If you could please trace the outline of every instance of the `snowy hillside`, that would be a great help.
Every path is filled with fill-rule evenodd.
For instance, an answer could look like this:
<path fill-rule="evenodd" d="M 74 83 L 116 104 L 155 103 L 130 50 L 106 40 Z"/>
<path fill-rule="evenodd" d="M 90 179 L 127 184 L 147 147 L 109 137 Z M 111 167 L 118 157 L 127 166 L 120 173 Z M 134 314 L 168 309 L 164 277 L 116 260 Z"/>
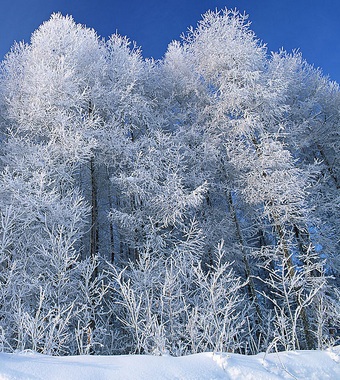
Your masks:
<path fill-rule="evenodd" d="M 139 356 L 83 356 L 53 357 L 27 352 L 16 354 L 0 354 L 0 380 L 21 380 L 25 379 L 34 380 L 59 380 L 63 379 L 76 380 L 88 380 L 92 379 L 111 380 L 145 379 L 152 380 L 179 379 L 188 380 L 198 379 L 202 380 L 209 379 L 247 380 L 292 379 L 307 380 L 340 379 L 340 345 L 338 347 L 324 351 L 303 351 L 272 353 L 266 355 L 262 353 L 255 356 L 245 356 L 237 354 L 219 354 L 205 353 L 176 358 L 171 357 Z"/>

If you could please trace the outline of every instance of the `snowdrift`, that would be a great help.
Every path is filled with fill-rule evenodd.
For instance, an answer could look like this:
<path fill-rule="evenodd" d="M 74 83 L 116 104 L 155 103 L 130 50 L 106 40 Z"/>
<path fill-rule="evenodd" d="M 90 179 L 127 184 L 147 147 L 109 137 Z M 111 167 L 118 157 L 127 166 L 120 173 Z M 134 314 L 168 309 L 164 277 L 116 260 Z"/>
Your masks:
<path fill-rule="evenodd" d="M 171 379 L 196 380 L 215 379 L 241 380 L 294 379 L 305 380 L 340 379 L 340 346 L 323 351 L 297 351 L 266 354 L 262 353 L 255 356 L 247 356 L 236 354 L 222 354 L 204 353 L 177 358 L 168 356 L 157 357 L 136 355 L 132 356 L 79 356 L 57 357 L 47 356 L 30 352 L 12 354 L 0 353 L 0 380 L 65 380 L 130 380 L 162 380 Z"/>

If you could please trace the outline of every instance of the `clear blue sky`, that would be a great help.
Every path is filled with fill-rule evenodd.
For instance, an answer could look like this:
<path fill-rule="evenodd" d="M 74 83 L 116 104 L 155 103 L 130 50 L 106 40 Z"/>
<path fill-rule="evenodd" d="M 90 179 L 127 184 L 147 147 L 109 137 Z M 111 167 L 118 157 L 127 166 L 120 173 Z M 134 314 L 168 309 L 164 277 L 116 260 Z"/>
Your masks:
<path fill-rule="evenodd" d="M 94 28 L 100 36 L 106 37 L 113 33 L 117 30 L 121 35 L 126 35 L 141 46 L 145 57 L 161 58 L 165 52 L 169 42 L 174 39 L 179 39 L 180 34 L 186 31 L 190 25 L 196 25 L 202 13 L 209 9 L 236 8 L 249 14 L 252 24 L 252 28 L 260 39 L 267 43 L 269 51 L 276 51 L 282 47 L 289 51 L 299 48 L 308 62 L 320 68 L 333 79 L 340 82 L 340 1 L 334 0 L 224 0 L 171 0 L 167 1 L 153 0 L 126 0 L 122 1 L 114 0 L 0 0 L 0 59 L 9 50 L 14 40 L 22 40 L 29 41 L 30 35 L 42 22 L 48 19 L 51 13 L 59 11 L 73 16 L 75 21 Z"/>

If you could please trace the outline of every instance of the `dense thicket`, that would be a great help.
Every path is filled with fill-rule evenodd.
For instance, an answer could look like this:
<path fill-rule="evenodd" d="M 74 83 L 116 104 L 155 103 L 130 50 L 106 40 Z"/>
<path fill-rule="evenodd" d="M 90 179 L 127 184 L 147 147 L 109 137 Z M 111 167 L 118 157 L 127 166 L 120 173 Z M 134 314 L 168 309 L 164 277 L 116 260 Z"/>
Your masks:
<path fill-rule="evenodd" d="M 74 22 L 72 18 L 56 14 L 33 33 L 30 44 L 15 44 L 2 63 L 0 82 L 1 130 L 0 217 L 0 343 L 2 350 L 30 349 L 49 354 L 167 353 L 178 355 L 207 351 L 229 351 L 253 353 L 268 349 L 313 349 L 335 344 L 339 338 L 339 259 L 340 93 L 338 85 L 303 60 L 300 53 L 278 52 L 269 56 L 265 47 L 249 28 L 246 17 L 235 11 L 207 12 L 196 28 L 189 30 L 180 42 L 171 42 L 162 61 L 144 60 L 140 51 L 126 38 L 115 34 L 106 41 L 99 38 L 94 31 Z"/>

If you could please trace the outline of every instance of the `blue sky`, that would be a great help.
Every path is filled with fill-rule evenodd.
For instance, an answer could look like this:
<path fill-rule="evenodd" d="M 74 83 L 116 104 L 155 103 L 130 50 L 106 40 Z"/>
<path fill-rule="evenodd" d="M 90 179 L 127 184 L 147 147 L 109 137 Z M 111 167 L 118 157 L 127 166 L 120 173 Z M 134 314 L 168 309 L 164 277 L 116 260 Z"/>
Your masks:
<path fill-rule="evenodd" d="M 276 51 L 282 47 L 288 51 L 299 48 L 308 62 L 322 68 L 324 73 L 330 76 L 334 80 L 340 82 L 340 2 L 333 0 L 230 0 L 172 0 L 163 2 L 159 0 L 126 0 L 122 1 L 114 0 L 0 0 L 0 59 L 9 50 L 14 41 L 29 40 L 31 33 L 44 21 L 48 19 L 51 13 L 59 11 L 65 14 L 70 14 L 74 17 L 75 21 L 94 28 L 100 36 L 106 37 L 113 33 L 117 30 L 121 35 L 126 35 L 141 46 L 145 57 L 161 58 L 165 52 L 168 44 L 171 40 L 179 39 L 181 33 L 186 31 L 190 25 L 196 25 L 202 13 L 209 9 L 236 8 L 249 14 L 253 29 L 258 37 L 266 43 L 269 51 Z"/>

